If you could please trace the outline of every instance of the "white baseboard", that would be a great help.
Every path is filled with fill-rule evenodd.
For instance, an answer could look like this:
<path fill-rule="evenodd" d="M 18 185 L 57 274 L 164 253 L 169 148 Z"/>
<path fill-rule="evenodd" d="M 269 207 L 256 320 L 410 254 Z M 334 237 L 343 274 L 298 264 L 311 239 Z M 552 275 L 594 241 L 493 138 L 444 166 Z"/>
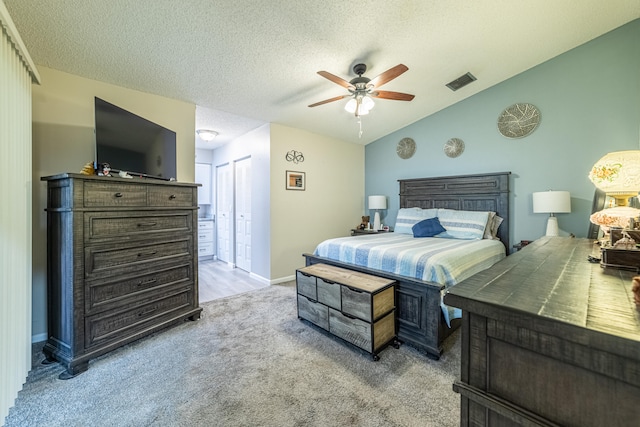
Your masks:
<path fill-rule="evenodd" d="M 295 280 L 295 275 L 280 278 L 271 280 L 261 276 L 254 273 L 249 273 L 251 277 L 257 280 L 270 285 L 281 283 L 289 281 Z"/>
<path fill-rule="evenodd" d="M 292 276 L 281 277 L 283 278 L 274 279 L 270 281 L 270 284 L 276 284 L 290 281 L 295 280 L 296 275 L 290 275 Z"/>

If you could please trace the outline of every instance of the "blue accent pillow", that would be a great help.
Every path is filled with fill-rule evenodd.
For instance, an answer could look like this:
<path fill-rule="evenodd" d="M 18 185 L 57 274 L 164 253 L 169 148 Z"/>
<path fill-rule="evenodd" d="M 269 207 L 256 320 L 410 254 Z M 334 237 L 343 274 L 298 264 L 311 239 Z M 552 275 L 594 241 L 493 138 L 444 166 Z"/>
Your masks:
<path fill-rule="evenodd" d="M 436 235 L 446 231 L 446 230 L 440 223 L 439 219 L 436 217 L 423 220 L 413 225 L 412 229 L 414 237 L 432 237 Z"/>

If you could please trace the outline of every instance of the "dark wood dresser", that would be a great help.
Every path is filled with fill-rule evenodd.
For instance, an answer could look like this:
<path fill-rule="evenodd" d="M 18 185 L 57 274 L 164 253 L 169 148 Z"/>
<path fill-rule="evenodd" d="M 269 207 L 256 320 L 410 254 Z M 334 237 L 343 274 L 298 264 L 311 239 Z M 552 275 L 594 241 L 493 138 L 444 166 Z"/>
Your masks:
<path fill-rule="evenodd" d="M 47 221 L 48 339 L 43 350 L 49 362 L 57 361 L 67 368 L 59 378 L 71 378 L 87 369 L 89 360 L 173 324 L 199 318 L 202 309 L 198 306 L 197 255 L 197 185 L 149 179 L 129 179 L 65 173 L 42 178 L 47 184 Z"/>
<path fill-rule="evenodd" d="M 634 272 L 616 269 L 603 269 L 598 263 L 588 263 L 587 256 L 599 254 L 591 240 L 556 237 L 545 237 L 532 243 L 490 268 L 456 285 L 445 295 L 444 302 L 463 309 L 461 374 L 453 389 L 461 394 L 461 426 L 476 426 L 627 426 L 640 424 L 640 312 L 634 305 L 631 284 Z"/>

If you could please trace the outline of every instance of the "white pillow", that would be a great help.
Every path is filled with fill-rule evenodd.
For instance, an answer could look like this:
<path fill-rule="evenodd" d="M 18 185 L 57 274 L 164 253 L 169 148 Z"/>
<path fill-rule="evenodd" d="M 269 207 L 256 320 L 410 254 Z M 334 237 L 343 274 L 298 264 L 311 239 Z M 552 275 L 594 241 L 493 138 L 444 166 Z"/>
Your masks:
<path fill-rule="evenodd" d="M 483 239 L 489 216 L 489 212 L 453 210 L 449 209 L 438 209 L 438 217 L 441 224 L 447 231 L 436 236 L 437 237 L 464 239 Z"/>
<path fill-rule="evenodd" d="M 396 220 L 395 226 L 393 232 L 398 233 L 409 234 L 413 235 L 412 226 L 423 220 L 436 217 L 438 209 L 424 209 L 415 207 L 413 208 L 403 208 L 399 209 Z"/>
<path fill-rule="evenodd" d="M 503 218 L 497 215 L 495 215 L 492 222 L 491 227 L 491 234 L 493 239 L 500 240 L 497 234 L 499 228 L 501 224 L 504 220 Z"/>

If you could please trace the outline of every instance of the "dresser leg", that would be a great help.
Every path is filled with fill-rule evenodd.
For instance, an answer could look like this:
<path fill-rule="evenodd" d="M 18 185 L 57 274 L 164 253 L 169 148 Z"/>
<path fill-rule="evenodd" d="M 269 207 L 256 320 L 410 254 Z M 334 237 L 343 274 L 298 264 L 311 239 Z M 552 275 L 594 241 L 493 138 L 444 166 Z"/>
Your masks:
<path fill-rule="evenodd" d="M 68 369 L 64 371 L 57 377 L 61 380 L 67 380 L 75 377 L 88 369 L 88 362 L 80 364 L 67 368 Z"/>
<path fill-rule="evenodd" d="M 58 361 L 51 357 L 47 356 L 46 356 L 44 360 L 40 363 L 43 365 L 48 365 L 56 363 L 58 363 Z"/>

